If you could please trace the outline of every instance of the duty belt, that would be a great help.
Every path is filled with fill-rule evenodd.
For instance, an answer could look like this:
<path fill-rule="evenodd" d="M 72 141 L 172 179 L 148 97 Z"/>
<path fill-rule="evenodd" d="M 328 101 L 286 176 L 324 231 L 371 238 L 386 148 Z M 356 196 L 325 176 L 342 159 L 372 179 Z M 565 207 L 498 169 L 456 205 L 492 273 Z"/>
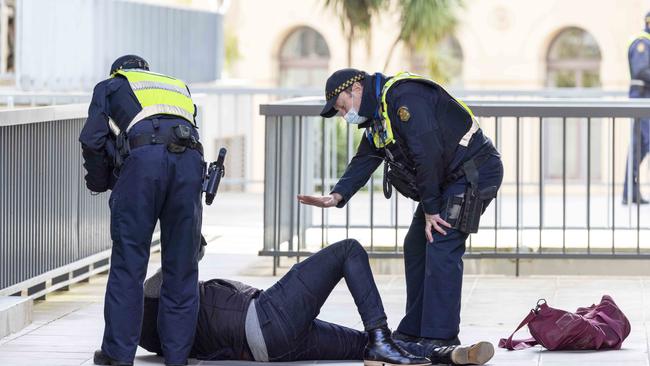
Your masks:
<path fill-rule="evenodd" d="M 196 150 L 203 155 L 203 149 L 202 144 L 194 139 L 183 141 L 174 136 L 153 134 L 151 135 L 139 135 L 128 138 L 129 146 L 131 150 L 148 145 L 155 145 L 160 144 L 167 145 L 168 149 L 177 149 L 180 151 L 171 151 L 174 152 L 181 152 L 182 148 L 188 148 Z"/>
<path fill-rule="evenodd" d="M 486 145 L 486 147 L 482 149 L 475 156 L 467 161 L 473 161 L 474 168 L 478 168 L 489 159 L 492 155 L 491 156 L 492 149 L 487 147 L 491 145 Z M 467 175 L 466 169 L 464 169 L 464 164 L 463 164 L 446 177 L 445 181 L 443 185 L 443 190 L 455 182 L 459 179 Z"/>

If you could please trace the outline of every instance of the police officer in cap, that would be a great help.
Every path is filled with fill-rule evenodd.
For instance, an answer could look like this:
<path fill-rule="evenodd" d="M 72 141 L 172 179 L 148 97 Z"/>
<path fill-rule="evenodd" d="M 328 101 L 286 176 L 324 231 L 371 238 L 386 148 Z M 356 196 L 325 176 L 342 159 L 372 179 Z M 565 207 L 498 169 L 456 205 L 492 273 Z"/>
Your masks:
<path fill-rule="evenodd" d="M 149 65 L 142 57 L 128 54 L 117 59 L 110 68 L 110 77 L 96 85 L 86 121 L 80 136 L 87 175 L 85 177 L 87 188 L 94 193 L 113 189 L 110 198 L 112 251 L 110 272 L 106 291 L 104 311 L 105 327 L 101 349 L 95 352 L 94 363 L 98 365 L 132 365 L 141 332 L 143 305 L 143 289 L 153 232 L 160 219 L 163 280 L 159 308 L 158 323 L 166 365 L 186 365 L 195 332 L 198 310 L 198 259 L 202 206 L 200 200 L 204 166 L 201 146 L 195 124 L 196 109 L 187 86 L 178 79 L 149 71 Z"/>
<path fill-rule="evenodd" d="M 406 313 L 392 337 L 398 340 L 443 345 L 458 345 L 463 267 L 462 257 L 468 235 L 477 231 L 480 216 L 496 193 L 502 181 L 503 169 L 499 154 L 489 139 L 484 135 L 470 109 L 446 92 L 440 85 L 423 77 L 405 72 L 390 77 L 377 73 L 371 75 L 352 68 L 335 71 L 326 82 L 326 104 L 320 115 L 324 117 L 341 116 L 348 122 L 366 130 L 357 152 L 348 165 L 343 175 L 328 196 L 298 196 L 300 203 L 322 207 L 343 207 L 360 188 L 364 186 L 376 169 L 384 160 L 384 193 L 387 198 L 391 196 L 393 187 L 405 196 L 419 202 L 404 243 L 404 253 L 407 290 Z"/>
<path fill-rule="evenodd" d="M 645 30 L 636 38 L 631 43 L 628 50 L 628 56 L 631 79 L 629 94 L 630 98 L 650 98 L 650 11 L 645 18 Z M 632 146 L 632 175 L 629 174 L 629 165 L 626 163 L 626 170 L 625 181 L 623 191 L 623 204 L 628 204 L 628 198 L 635 204 L 648 204 L 648 200 L 644 199 L 641 195 L 639 177 L 639 167 L 641 163 L 650 150 L 650 118 L 634 119 L 631 142 Z M 632 191 L 630 196 L 628 190 L 629 183 Z M 632 180 L 631 184 L 627 181 L 630 177 Z M 629 162 L 630 156 L 627 157 Z"/>

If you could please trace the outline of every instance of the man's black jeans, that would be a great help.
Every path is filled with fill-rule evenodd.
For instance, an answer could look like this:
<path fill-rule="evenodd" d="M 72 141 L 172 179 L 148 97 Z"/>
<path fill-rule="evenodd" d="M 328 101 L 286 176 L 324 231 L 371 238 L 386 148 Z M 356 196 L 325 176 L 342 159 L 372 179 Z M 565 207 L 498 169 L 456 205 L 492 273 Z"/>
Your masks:
<path fill-rule="evenodd" d="M 356 240 L 348 239 L 328 246 L 292 268 L 285 276 L 272 287 L 260 294 L 256 301 L 257 312 L 269 355 L 269 361 L 326 360 L 362 359 L 367 339 L 366 333 L 316 319 L 322 306 L 338 282 L 344 277 L 352 295 L 366 330 L 372 329 L 386 325 L 386 315 L 369 265 L 367 253 Z"/>

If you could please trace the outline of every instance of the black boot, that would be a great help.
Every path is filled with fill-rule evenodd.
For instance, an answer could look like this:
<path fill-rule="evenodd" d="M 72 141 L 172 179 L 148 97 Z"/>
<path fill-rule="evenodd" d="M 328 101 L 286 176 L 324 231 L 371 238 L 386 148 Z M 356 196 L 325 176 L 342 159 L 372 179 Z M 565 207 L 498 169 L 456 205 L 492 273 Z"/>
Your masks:
<path fill-rule="evenodd" d="M 405 342 L 411 342 L 415 343 L 419 342 L 422 338 L 417 336 L 410 335 L 399 331 L 400 330 L 396 330 L 392 332 L 392 336 L 393 340 L 397 340 Z"/>
<path fill-rule="evenodd" d="M 368 331 L 368 343 L 364 351 L 364 365 L 369 366 L 409 365 L 430 365 L 431 363 L 428 359 L 414 356 L 404 350 L 396 344 L 391 337 L 391 332 L 386 326 Z"/>
<path fill-rule="evenodd" d="M 482 365 L 489 361 L 494 356 L 494 348 L 492 344 L 488 342 L 480 342 L 469 346 L 461 345 L 454 345 L 434 348 L 434 349 L 430 357 L 432 364 L 474 365 Z"/>
<path fill-rule="evenodd" d="M 127 363 L 112 359 L 101 350 L 97 350 L 94 354 L 93 361 L 95 365 L 114 366 L 131 366 L 133 365 L 132 361 L 131 363 Z"/>
<path fill-rule="evenodd" d="M 456 337 L 449 339 L 443 339 L 421 338 L 419 342 L 422 345 L 432 347 L 440 347 L 460 345 L 461 343 L 458 337 L 456 335 Z"/>

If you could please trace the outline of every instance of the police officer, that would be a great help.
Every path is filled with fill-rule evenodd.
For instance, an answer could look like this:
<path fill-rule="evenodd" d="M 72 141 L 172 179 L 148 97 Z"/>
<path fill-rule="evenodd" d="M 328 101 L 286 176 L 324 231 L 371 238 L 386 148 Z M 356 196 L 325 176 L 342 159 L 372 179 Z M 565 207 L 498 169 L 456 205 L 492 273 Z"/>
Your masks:
<path fill-rule="evenodd" d="M 117 59 L 110 68 L 110 77 L 96 85 L 86 122 L 80 136 L 87 174 L 85 178 L 88 189 L 95 193 L 112 189 L 109 204 L 111 211 L 111 237 L 113 241 L 110 272 L 106 291 L 104 312 L 105 326 L 101 350 L 95 351 L 94 362 L 98 365 L 132 365 L 140 335 L 143 309 L 143 288 L 153 231 L 160 219 L 163 281 L 159 307 L 158 323 L 166 365 L 186 364 L 195 331 L 198 309 L 198 259 L 202 206 L 200 200 L 204 163 L 195 123 L 195 108 L 189 90 L 183 82 L 172 77 L 150 72 L 148 63 L 139 56 L 127 55 Z"/>
<path fill-rule="evenodd" d="M 645 29 L 630 45 L 628 51 L 628 56 L 631 79 L 629 94 L 630 98 L 650 98 L 650 11 L 645 18 Z M 647 154 L 650 150 L 650 118 L 634 119 L 631 142 L 632 146 L 632 175 L 629 174 L 629 164 L 626 164 L 626 170 L 625 181 L 623 191 L 623 204 L 627 204 L 630 197 L 633 204 L 648 204 L 648 200 L 644 199 L 641 195 L 639 177 L 639 166 Z M 628 193 L 628 178 L 632 178 L 631 187 L 632 188 L 631 197 Z M 628 155 L 628 163 L 630 158 Z"/>
<path fill-rule="evenodd" d="M 406 196 L 419 202 L 404 243 L 404 251 L 407 291 L 406 313 L 393 337 L 399 340 L 444 345 L 458 344 L 463 266 L 462 258 L 468 234 L 477 231 L 479 217 L 496 193 L 504 175 L 499 153 L 483 133 L 469 108 L 446 92 L 441 86 L 430 80 L 410 73 L 401 73 L 389 78 L 379 73 L 371 75 L 357 69 L 342 69 L 332 74 L 326 82 L 326 104 L 320 115 L 324 117 L 342 116 L 349 123 L 365 129 L 365 135 L 344 174 L 328 196 L 298 196 L 299 202 L 320 207 L 343 207 L 358 190 L 365 185 L 373 172 L 384 161 L 384 195 L 390 197 L 393 187 Z"/>

